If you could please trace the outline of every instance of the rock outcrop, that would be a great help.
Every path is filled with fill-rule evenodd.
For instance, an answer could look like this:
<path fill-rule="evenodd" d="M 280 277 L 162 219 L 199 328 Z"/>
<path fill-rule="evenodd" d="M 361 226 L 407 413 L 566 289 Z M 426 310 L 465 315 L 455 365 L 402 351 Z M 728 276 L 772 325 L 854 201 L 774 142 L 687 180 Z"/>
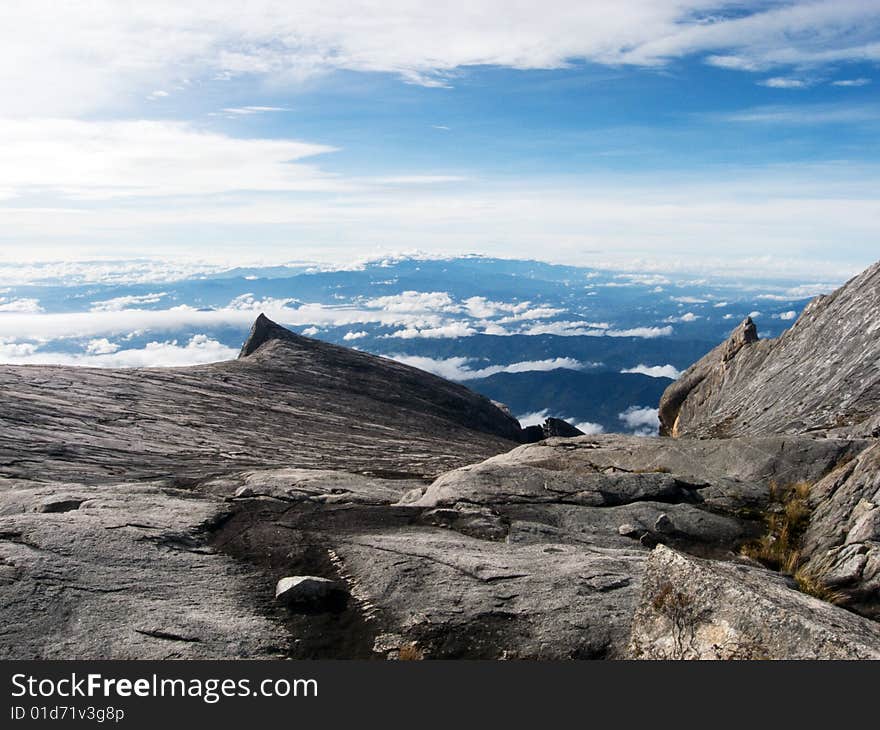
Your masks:
<path fill-rule="evenodd" d="M 814 298 L 791 328 L 776 340 L 758 340 L 753 323 L 748 319 L 735 330 L 731 338 L 692 366 L 664 393 L 660 406 L 661 433 L 673 436 L 715 437 L 816 433 L 830 433 L 866 436 L 880 436 L 877 419 L 880 412 L 880 261 L 830 295 Z"/>
<path fill-rule="evenodd" d="M 659 545 L 649 558 L 633 623 L 630 652 L 635 659 L 880 659 L 880 624 L 840 610 L 828 603 L 793 590 L 784 577 L 767 570 L 733 562 L 706 561 L 681 554 Z"/>

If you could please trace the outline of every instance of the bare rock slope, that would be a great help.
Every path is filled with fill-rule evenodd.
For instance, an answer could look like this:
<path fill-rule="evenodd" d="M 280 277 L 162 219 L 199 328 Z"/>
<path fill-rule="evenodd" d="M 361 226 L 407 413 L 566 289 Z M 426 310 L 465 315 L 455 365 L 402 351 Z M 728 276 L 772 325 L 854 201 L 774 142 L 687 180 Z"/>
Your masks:
<path fill-rule="evenodd" d="M 726 341 L 692 366 L 664 393 L 660 405 L 661 434 L 676 436 L 716 437 L 814 433 L 846 433 L 863 436 L 880 435 L 880 313 L 880 261 L 830 295 L 815 298 L 789 330 L 776 340 L 759 340 L 754 323 L 747 318 Z"/>
<path fill-rule="evenodd" d="M 172 479 L 181 484 L 208 474 L 250 467 L 261 468 L 277 465 L 433 476 L 447 469 L 509 449 L 520 437 L 519 423 L 488 400 L 463 387 L 398 362 L 299 336 L 259 316 L 238 360 L 194 367 L 127 369 L 101 369 L 52 366 L 0 366 L 0 472 L 1 476 L 103 483 L 120 479 Z"/>

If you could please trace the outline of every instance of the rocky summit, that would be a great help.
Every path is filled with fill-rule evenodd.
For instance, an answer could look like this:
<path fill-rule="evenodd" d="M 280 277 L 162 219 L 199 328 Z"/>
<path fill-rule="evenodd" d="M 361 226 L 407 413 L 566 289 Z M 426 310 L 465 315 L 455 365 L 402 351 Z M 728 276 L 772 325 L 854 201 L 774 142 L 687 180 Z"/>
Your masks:
<path fill-rule="evenodd" d="M 236 361 L 186 368 L 109 370 L 35 366 L 0 366 L 0 617 L 1 658 L 692 658 L 880 658 L 880 468 L 877 329 L 880 325 L 880 264 L 833 294 L 812 303 L 790 331 L 774 341 L 761 340 L 751 319 L 671 385 L 660 405 L 662 438 L 583 434 L 559 421 L 524 430 L 504 409 L 467 389 L 393 361 L 301 337 L 260 316 Z"/>

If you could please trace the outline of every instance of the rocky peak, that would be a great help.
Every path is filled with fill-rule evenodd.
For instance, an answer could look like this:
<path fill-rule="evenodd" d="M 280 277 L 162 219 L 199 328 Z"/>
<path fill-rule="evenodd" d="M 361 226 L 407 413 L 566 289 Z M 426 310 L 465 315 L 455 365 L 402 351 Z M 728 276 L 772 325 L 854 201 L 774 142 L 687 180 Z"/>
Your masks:
<path fill-rule="evenodd" d="M 298 335 L 271 320 L 261 312 L 253 324 L 239 354 L 239 359 L 247 357 L 253 353 L 265 343 L 273 340 L 302 341 L 308 340 L 304 336 Z"/>
<path fill-rule="evenodd" d="M 758 341 L 759 339 L 756 326 L 749 315 L 743 321 L 732 333 L 724 345 L 722 357 L 722 361 L 728 361 L 732 358 L 745 346 Z"/>

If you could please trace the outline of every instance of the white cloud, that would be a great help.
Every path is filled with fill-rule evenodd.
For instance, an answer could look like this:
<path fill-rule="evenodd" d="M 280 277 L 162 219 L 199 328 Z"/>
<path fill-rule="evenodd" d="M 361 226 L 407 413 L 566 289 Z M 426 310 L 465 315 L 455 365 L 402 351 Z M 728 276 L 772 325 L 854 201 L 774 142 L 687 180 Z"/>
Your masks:
<path fill-rule="evenodd" d="M 679 316 L 675 316 L 669 317 L 664 321 L 675 323 L 675 322 L 688 323 L 693 322 L 701 318 L 700 315 L 697 315 L 692 312 L 687 312 Z"/>
<path fill-rule="evenodd" d="M 0 361 L 7 363 L 13 363 L 24 360 L 33 355 L 37 348 L 37 344 L 25 342 L 20 343 L 4 338 L 0 338 Z"/>
<path fill-rule="evenodd" d="M 699 298 L 691 296 L 680 296 L 676 297 L 671 297 L 671 300 L 679 303 L 688 304 L 702 304 L 707 303 L 706 299 Z"/>
<path fill-rule="evenodd" d="M 674 329 L 670 326 L 662 327 L 639 327 L 621 330 L 608 330 L 607 335 L 613 337 L 633 337 L 649 339 L 671 335 Z"/>
<path fill-rule="evenodd" d="M 654 291 L 662 291 L 661 285 L 669 285 L 671 282 L 668 277 L 656 274 L 634 273 L 615 274 L 615 278 L 626 279 L 632 282 L 648 286 L 655 285 Z"/>
<path fill-rule="evenodd" d="M 93 349 L 92 345 L 97 341 L 90 342 L 86 354 L 51 352 L 42 352 L 33 344 L 0 343 L 0 361 L 11 364 L 44 364 L 101 367 L 170 367 L 194 365 L 234 359 L 239 354 L 237 350 L 227 347 L 203 334 L 193 336 L 184 346 L 175 341 L 151 342 L 141 349 L 111 349 L 103 346 L 105 339 Z"/>
<path fill-rule="evenodd" d="M 485 318 L 497 316 L 502 313 L 521 311 L 529 306 L 529 302 L 517 304 L 511 304 L 489 300 L 481 296 L 473 296 L 462 301 L 465 308 L 470 315 L 477 318 Z"/>
<path fill-rule="evenodd" d="M 597 435 L 604 432 L 604 428 L 601 424 L 583 421 L 585 422 L 577 422 L 572 424 L 586 435 Z"/>
<path fill-rule="evenodd" d="M 228 308 L 236 310 L 255 312 L 270 311 L 280 311 L 296 301 L 292 298 L 280 298 L 266 297 L 262 299 L 256 299 L 253 293 L 245 293 L 236 297 L 228 303 Z"/>
<path fill-rule="evenodd" d="M 628 428 L 638 435 L 650 436 L 657 435 L 659 428 L 659 422 L 658 409 L 654 408 L 639 406 L 631 406 L 623 412 L 619 414 L 619 418 L 624 424 Z"/>
<path fill-rule="evenodd" d="M 757 82 L 761 85 L 772 88 L 783 89 L 802 89 L 807 88 L 812 85 L 810 81 L 802 79 L 782 77 L 773 77 Z"/>
<path fill-rule="evenodd" d="M 166 258 L 162 259 L 142 259 L 128 260 L 110 259 L 30 261 L 23 260 L 22 253 L 17 252 L 17 260 L 0 262 L 0 280 L 17 285 L 29 285 L 39 283 L 62 283 L 68 286 L 97 283 L 108 284 L 127 284 L 167 282 L 202 276 L 232 267 L 230 261 L 222 264 Z"/>
<path fill-rule="evenodd" d="M 114 353 L 120 349 L 120 345 L 111 342 L 106 338 L 100 338 L 96 339 L 93 339 L 88 342 L 86 348 L 86 352 L 91 355 L 104 355 Z"/>
<path fill-rule="evenodd" d="M 463 381 L 487 377 L 500 373 L 517 373 L 537 371 L 549 371 L 559 369 L 581 370 L 594 365 L 590 363 L 586 363 L 567 357 L 561 357 L 537 361 L 527 361 L 517 362 L 506 365 L 493 365 L 481 367 L 473 367 L 476 362 L 473 358 L 457 357 L 442 359 L 438 359 L 427 357 L 398 354 L 390 356 L 395 360 L 438 375 L 451 380 Z"/>
<path fill-rule="evenodd" d="M 0 297 L 0 312 L 23 313 L 34 313 L 43 311 L 38 299 L 34 298 L 29 298 L 9 299 Z"/>
<path fill-rule="evenodd" d="M 580 336 L 597 337 L 607 336 L 612 337 L 635 337 L 647 339 L 670 335 L 673 331 L 671 326 L 657 327 L 638 327 L 626 329 L 613 329 L 608 323 L 602 322 L 574 321 L 555 321 L 529 326 L 521 330 L 521 334 L 534 335 Z"/>
<path fill-rule="evenodd" d="M 364 304 L 368 307 L 381 309 L 391 312 L 418 312 L 455 311 L 459 310 L 448 293 L 442 292 L 427 292 L 405 291 L 400 294 L 384 296 L 368 300 Z"/>
<path fill-rule="evenodd" d="M 709 63 L 749 71 L 782 66 L 818 66 L 850 60 L 865 62 L 880 59 L 880 49 L 871 30 L 877 23 L 878 5 L 862 0 L 817 0 L 808 3 L 739 5 L 733 13 L 716 0 L 619 0 L 613 4 L 559 0 L 540 6 L 496 0 L 450 0 L 444 3 L 391 0 L 367 9 L 345 0 L 300 0 L 296 3 L 256 0 L 244 4 L 219 0 L 154 0 L 135 7 L 110 0 L 92 1 L 86 14 L 77 3 L 32 0 L 27 3 L 5 4 L 0 29 L 0 64 L 21 72 L 3 75 L 0 96 L 23 107 L 58 114 L 60 110 L 89 111 L 106 106 L 138 89 L 142 95 L 196 79 L 204 83 L 243 75 L 278 86 L 297 84 L 304 78 L 336 69 L 396 73 L 406 82 L 438 87 L 449 86 L 461 69 L 476 65 L 495 65 L 519 69 L 560 68 L 580 59 L 599 64 L 657 66 L 682 56 L 710 54 Z"/>
<path fill-rule="evenodd" d="M 233 138 L 219 133 L 200 130 L 188 123 L 161 121 L 83 121 L 71 119 L 4 119 L 0 116 L 0 136 L 5 140 L 0 149 L 0 186 L 21 195 L 49 191 L 73 200 L 97 200 L 123 197 L 215 194 L 232 191 L 294 191 L 338 189 L 341 185 L 334 177 L 298 161 L 334 151 L 333 147 L 290 140 Z"/>
<path fill-rule="evenodd" d="M 810 104 L 761 106 L 726 114 L 722 118 L 727 121 L 742 123 L 797 125 L 853 124 L 876 121 L 880 116 L 880 107 L 874 104 Z"/>
<path fill-rule="evenodd" d="M 797 311 L 792 310 L 784 312 L 774 315 L 775 318 L 786 321 L 794 320 L 798 315 Z"/>
<path fill-rule="evenodd" d="M 647 375 L 653 377 L 661 377 L 674 379 L 678 379 L 682 372 L 670 364 L 653 366 L 640 364 L 634 367 L 621 370 L 620 373 L 634 373 Z"/>
<path fill-rule="evenodd" d="M 362 338 L 368 336 L 369 333 L 365 331 L 349 331 L 343 336 L 343 340 L 350 341 Z"/>
<path fill-rule="evenodd" d="M 562 313 L 566 310 L 563 309 L 550 307 L 537 307 L 520 311 L 515 314 L 498 320 L 501 323 L 508 323 L 526 320 L 533 320 L 550 318 Z"/>
<path fill-rule="evenodd" d="M 151 256 L 179 257 L 181 250 L 199 250 L 205 258 L 229 260 L 242 257 L 270 259 L 296 239 L 298 257 L 326 262 L 351 260 L 362 255 L 365 248 L 378 254 L 418 243 L 421 247 L 450 254 L 470 253 L 476 244 L 487 256 L 530 257 L 539 249 L 556 262 L 627 271 L 696 271 L 766 277 L 768 271 L 788 280 L 820 276 L 840 282 L 866 266 L 880 230 L 877 215 L 880 166 L 869 163 L 842 162 L 833 164 L 800 164 L 755 170 L 725 168 L 725 174 L 659 181 L 650 173 L 621 177 L 608 173 L 600 180 L 523 180 L 513 186 L 486 179 L 453 189 L 424 187 L 360 187 L 331 195 L 230 195 L 229 200 L 189 195 L 175 200 L 117 199 L 110 204 L 59 202 L 31 207 L 21 202 L 4 205 L 2 239 L 11 243 L 0 247 L 0 260 L 25 250 L 29 258 L 64 259 L 90 241 L 88 250 L 106 257 L 149 251 Z M 828 256 L 828 240 L 836 240 L 835 258 Z M 704 243 L 710 238 L 714 244 L 710 253 Z"/>
<path fill-rule="evenodd" d="M 607 327 L 602 327 L 590 322 L 580 321 L 554 321 L 529 326 L 521 333 L 529 335 L 585 336 L 604 336 L 607 331 Z"/>
<path fill-rule="evenodd" d="M 421 338 L 457 338 L 470 336 L 478 333 L 475 329 L 465 322 L 453 322 L 435 327 L 421 327 L 413 326 L 405 328 L 384 336 L 386 338 L 412 339 Z"/>
<path fill-rule="evenodd" d="M 96 312 L 107 311 L 120 311 L 124 309 L 133 308 L 139 305 L 157 303 L 167 296 L 167 292 L 159 292 L 143 295 L 129 295 L 117 297 L 106 300 L 95 301 L 92 303 L 91 310 Z"/>
<path fill-rule="evenodd" d="M 311 326 L 302 330 L 302 334 L 309 337 L 313 337 L 321 331 L 318 327 Z"/>
<path fill-rule="evenodd" d="M 250 105 L 252 106 L 234 107 L 223 108 L 222 112 L 229 115 L 240 116 L 246 116 L 270 112 L 277 112 L 290 111 L 287 109 L 282 107 L 266 106 L 260 106 Z"/>
<path fill-rule="evenodd" d="M 871 83 L 871 79 L 867 78 L 857 78 L 853 79 L 844 79 L 832 81 L 832 85 L 842 87 L 859 87 L 868 85 Z"/>
<path fill-rule="evenodd" d="M 535 425 L 542 425 L 545 420 L 549 417 L 549 409 L 542 409 L 544 410 L 528 413 L 516 417 L 522 427 L 524 428 Z"/>

